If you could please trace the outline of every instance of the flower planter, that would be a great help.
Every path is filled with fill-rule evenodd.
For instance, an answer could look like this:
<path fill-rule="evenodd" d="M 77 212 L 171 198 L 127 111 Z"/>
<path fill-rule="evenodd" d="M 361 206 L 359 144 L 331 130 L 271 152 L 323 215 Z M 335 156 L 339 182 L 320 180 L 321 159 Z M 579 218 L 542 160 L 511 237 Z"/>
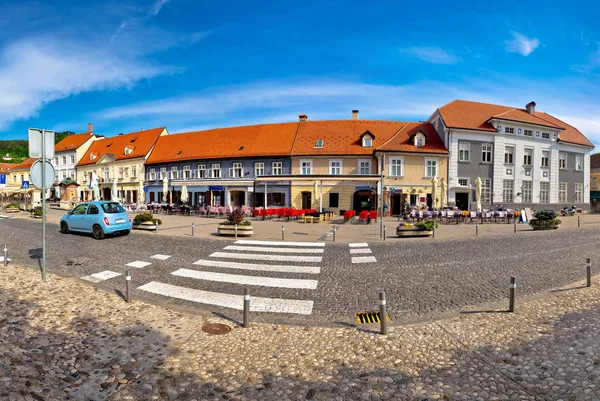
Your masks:
<path fill-rule="evenodd" d="M 16 213 L 20 211 L 20 209 L 16 208 L 6 208 L 6 213 Z"/>
<path fill-rule="evenodd" d="M 217 233 L 222 236 L 235 236 L 235 225 L 231 225 L 219 224 Z M 237 235 L 242 237 L 247 236 L 251 236 L 253 233 L 253 226 L 246 226 L 238 225 L 237 228 Z"/>
<path fill-rule="evenodd" d="M 559 228 L 560 226 L 561 225 L 557 225 L 555 226 L 549 226 L 551 227 L 543 226 L 531 226 L 534 231 L 541 230 L 554 230 Z"/>
<path fill-rule="evenodd" d="M 139 224 L 133 224 L 133 229 L 145 230 L 152 231 L 156 230 L 156 225 L 154 222 L 150 221 L 146 221 Z"/>
<path fill-rule="evenodd" d="M 398 237 L 429 237 L 433 235 L 433 231 L 431 231 L 416 227 L 412 227 L 398 226 L 396 229 L 396 233 Z"/>

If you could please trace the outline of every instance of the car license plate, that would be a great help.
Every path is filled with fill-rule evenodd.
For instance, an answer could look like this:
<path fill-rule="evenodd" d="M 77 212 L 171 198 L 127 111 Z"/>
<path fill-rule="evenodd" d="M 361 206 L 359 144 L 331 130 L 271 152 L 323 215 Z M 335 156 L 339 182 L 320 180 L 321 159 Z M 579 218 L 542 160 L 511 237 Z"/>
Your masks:
<path fill-rule="evenodd" d="M 118 219 L 114 222 L 116 222 L 116 224 L 125 223 L 125 219 Z"/>

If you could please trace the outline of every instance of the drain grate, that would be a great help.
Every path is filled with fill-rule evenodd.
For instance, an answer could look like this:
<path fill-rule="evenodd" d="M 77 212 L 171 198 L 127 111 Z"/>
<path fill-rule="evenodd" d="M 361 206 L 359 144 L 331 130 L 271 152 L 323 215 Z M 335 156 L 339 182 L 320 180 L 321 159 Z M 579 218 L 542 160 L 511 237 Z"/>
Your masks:
<path fill-rule="evenodd" d="M 357 312 L 356 315 L 356 321 L 358 324 L 362 324 L 379 323 L 380 321 L 380 315 L 379 311 L 372 311 L 368 312 Z M 386 321 L 391 321 L 389 314 L 386 314 Z"/>
<path fill-rule="evenodd" d="M 214 334 L 218 335 L 227 334 L 231 329 L 228 325 L 216 323 L 208 323 L 203 325 L 201 329 L 205 332 L 210 334 Z"/>

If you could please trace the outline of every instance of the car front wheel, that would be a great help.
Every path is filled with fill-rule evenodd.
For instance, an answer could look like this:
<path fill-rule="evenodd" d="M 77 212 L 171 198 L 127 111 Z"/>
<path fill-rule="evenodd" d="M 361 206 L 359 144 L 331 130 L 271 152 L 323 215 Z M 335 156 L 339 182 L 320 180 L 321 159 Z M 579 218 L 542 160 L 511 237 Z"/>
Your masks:
<path fill-rule="evenodd" d="M 60 225 L 60 231 L 64 234 L 68 234 L 69 232 L 69 228 L 67 223 L 63 221 Z"/>
<path fill-rule="evenodd" d="M 105 235 L 103 229 L 98 225 L 94 225 L 93 230 L 93 237 L 96 239 L 103 239 Z"/>

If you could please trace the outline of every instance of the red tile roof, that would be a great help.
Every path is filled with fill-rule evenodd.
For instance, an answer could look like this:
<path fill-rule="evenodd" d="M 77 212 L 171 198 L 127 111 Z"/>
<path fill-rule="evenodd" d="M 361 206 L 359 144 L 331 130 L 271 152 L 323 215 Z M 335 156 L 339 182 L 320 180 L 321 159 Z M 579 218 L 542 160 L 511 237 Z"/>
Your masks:
<path fill-rule="evenodd" d="M 162 132 L 167 129 L 163 127 L 152 129 L 96 140 L 90 147 L 84 156 L 76 166 L 81 166 L 95 164 L 105 155 L 109 154 L 114 156 L 116 160 L 124 160 L 145 157 L 155 145 Z M 129 155 L 124 154 L 126 146 L 133 150 Z M 96 156 L 93 160 L 89 157 L 92 153 Z"/>
<path fill-rule="evenodd" d="M 455 100 L 437 109 L 439 112 L 448 128 L 454 128 L 487 131 L 495 131 L 495 128 L 489 123 L 489 119 L 496 118 L 519 122 L 534 124 L 562 130 L 560 136 L 562 141 L 591 147 L 593 145 L 580 131 L 566 123 L 546 113 L 537 111 L 532 115 L 523 109 L 505 106 L 460 100 Z"/>
<path fill-rule="evenodd" d="M 158 141 L 156 146 L 145 164 L 151 164 L 184 160 L 265 156 L 284 156 L 289 155 L 298 128 L 299 122 L 294 123 L 266 124 L 216 129 L 176 134 L 161 137 Z"/>
<path fill-rule="evenodd" d="M 600 153 L 594 153 L 596 154 L 592 154 L 590 158 L 590 169 L 600 169 Z"/>
<path fill-rule="evenodd" d="M 393 151 L 404 152 L 427 153 L 447 154 L 448 151 L 433 126 L 429 123 L 409 122 L 404 125 L 393 137 L 384 144 L 376 148 L 379 151 Z M 413 136 L 419 132 L 422 132 L 426 135 L 425 146 L 420 147 L 414 146 Z"/>
<path fill-rule="evenodd" d="M 31 167 L 34 162 L 39 159 L 33 158 L 29 158 L 19 164 L 14 166 L 11 170 L 12 171 L 21 171 L 30 170 Z"/>
<path fill-rule="evenodd" d="M 406 123 L 402 122 L 370 120 L 327 120 L 323 121 L 310 121 L 300 122 L 298 132 L 291 152 L 291 156 L 316 155 L 372 155 L 375 148 L 384 144 L 396 134 Z M 374 136 L 373 147 L 367 148 L 362 146 L 361 135 L 368 131 Z M 323 147 L 315 149 L 316 140 L 323 140 Z"/>
<path fill-rule="evenodd" d="M 55 152 L 59 152 L 63 151 L 74 150 L 78 148 L 82 145 L 89 139 L 93 136 L 92 132 L 83 133 L 74 135 L 70 135 L 66 137 L 59 142 L 55 146 Z"/>
<path fill-rule="evenodd" d="M 17 166 L 17 164 L 5 163 L 0 163 L 0 172 L 6 172 L 13 169 L 13 168 Z"/>

